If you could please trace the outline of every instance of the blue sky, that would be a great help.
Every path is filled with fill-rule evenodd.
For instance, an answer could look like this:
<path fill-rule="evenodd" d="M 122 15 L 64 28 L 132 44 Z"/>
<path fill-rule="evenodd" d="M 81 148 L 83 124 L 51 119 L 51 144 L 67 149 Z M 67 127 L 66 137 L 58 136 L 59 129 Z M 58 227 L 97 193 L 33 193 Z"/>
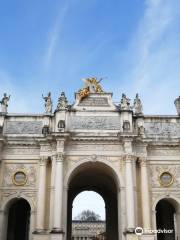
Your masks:
<path fill-rule="evenodd" d="M 105 91 L 114 92 L 114 102 L 119 102 L 123 91 L 133 100 L 137 91 L 141 96 L 146 114 L 176 114 L 173 102 L 180 92 L 180 0 L 75 0 L 38 0 L 25 1 L 21 0 L 8 1 L 0 1 L 0 95 L 6 92 L 12 95 L 9 107 L 9 112 L 29 112 L 40 113 L 44 111 L 43 106 L 42 93 L 52 92 L 54 107 L 55 109 L 60 91 L 65 91 L 70 102 L 74 102 L 74 92 L 83 85 L 82 78 L 91 76 L 106 77 L 102 84 Z"/>

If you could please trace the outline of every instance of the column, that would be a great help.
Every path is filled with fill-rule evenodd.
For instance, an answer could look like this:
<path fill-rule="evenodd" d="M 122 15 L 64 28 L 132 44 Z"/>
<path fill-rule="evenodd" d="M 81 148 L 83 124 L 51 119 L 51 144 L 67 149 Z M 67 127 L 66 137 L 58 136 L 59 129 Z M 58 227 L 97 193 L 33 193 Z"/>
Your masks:
<path fill-rule="evenodd" d="M 68 187 L 64 187 L 63 190 L 63 222 L 62 222 L 64 229 L 64 239 L 67 239 L 67 212 L 68 208 L 67 210 L 68 202 Z"/>
<path fill-rule="evenodd" d="M 50 216 L 49 229 L 52 229 L 53 225 L 53 221 L 54 209 L 54 201 L 55 185 L 55 178 L 56 162 L 56 155 L 54 155 L 56 154 L 52 155 L 51 160 L 51 183 L 50 187 L 51 185 L 50 194 Z"/>
<path fill-rule="evenodd" d="M 53 222 L 53 226 L 52 233 L 63 233 L 62 224 L 62 212 L 63 194 L 63 154 L 57 154 L 56 163 L 55 181 L 55 185 L 54 202 L 54 211 Z"/>
<path fill-rule="evenodd" d="M 142 212 L 143 228 L 151 229 L 151 225 L 150 208 L 150 198 L 149 189 L 148 178 L 147 163 L 146 158 L 140 158 L 139 161 L 140 165 L 141 177 L 141 196 L 142 208 Z"/>
<path fill-rule="evenodd" d="M 36 228 L 36 232 L 43 232 L 44 230 L 45 212 L 45 208 L 46 190 L 46 166 L 48 158 L 47 156 L 42 156 L 40 160 L 39 171 L 39 184 L 38 188 L 37 203 L 37 215 Z"/>
<path fill-rule="evenodd" d="M 134 156 L 130 155 L 127 154 L 125 157 L 125 163 L 126 169 L 125 173 L 126 185 L 126 204 L 127 222 L 127 231 L 129 232 L 133 232 L 135 228 L 135 200 L 134 193 L 133 176 L 133 164 Z"/>

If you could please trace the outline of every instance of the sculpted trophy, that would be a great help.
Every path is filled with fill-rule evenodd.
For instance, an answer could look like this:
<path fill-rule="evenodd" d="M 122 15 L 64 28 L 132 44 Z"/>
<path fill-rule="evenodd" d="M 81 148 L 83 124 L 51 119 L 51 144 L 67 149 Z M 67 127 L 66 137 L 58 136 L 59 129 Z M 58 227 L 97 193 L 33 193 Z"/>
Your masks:
<path fill-rule="evenodd" d="M 103 93 L 102 86 L 101 88 L 100 82 L 101 82 L 103 78 L 98 79 L 94 77 L 90 78 L 83 79 L 85 86 L 85 87 L 79 90 L 78 93 L 79 100 L 83 100 L 81 99 L 88 97 L 90 93 Z"/>

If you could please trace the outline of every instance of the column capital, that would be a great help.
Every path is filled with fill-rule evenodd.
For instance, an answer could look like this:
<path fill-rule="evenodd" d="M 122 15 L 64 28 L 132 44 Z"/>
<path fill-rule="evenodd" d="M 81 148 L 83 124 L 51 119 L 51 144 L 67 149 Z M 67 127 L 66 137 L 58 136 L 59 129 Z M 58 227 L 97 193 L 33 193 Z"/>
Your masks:
<path fill-rule="evenodd" d="M 62 153 L 57 153 L 56 156 L 56 162 L 63 162 L 64 158 L 64 153 L 60 152 Z"/>
<path fill-rule="evenodd" d="M 141 167 L 146 167 L 147 165 L 147 158 L 142 156 L 143 157 L 138 157 L 138 163 L 139 163 Z"/>
<path fill-rule="evenodd" d="M 41 165 L 46 165 L 49 159 L 49 156 L 40 156 L 40 162 L 39 160 L 40 164 Z"/>
<path fill-rule="evenodd" d="M 125 162 L 130 162 L 130 163 L 134 161 L 135 161 L 135 160 L 137 157 L 135 155 L 131 154 L 124 154 L 124 158 Z"/>

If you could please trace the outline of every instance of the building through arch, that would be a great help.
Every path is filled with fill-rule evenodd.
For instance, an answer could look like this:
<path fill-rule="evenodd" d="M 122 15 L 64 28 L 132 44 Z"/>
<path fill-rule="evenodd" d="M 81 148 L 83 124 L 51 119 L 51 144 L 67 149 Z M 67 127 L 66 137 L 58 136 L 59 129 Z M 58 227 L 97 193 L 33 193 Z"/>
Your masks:
<path fill-rule="evenodd" d="M 76 240 L 79 239 L 83 238 L 84 240 L 88 240 L 94 238 L 105 239 L 106 237 L 106 230 L 105 203 L 102 197 L 97 192 L 91 191 L 83 191 L 76 196 L 73 202 L 72 213 L 72 239 Z"/>
<path fill-rule="evenodd" d="M 31 207 L 31 212 L 29 234 L 29 240 L 69 240 L 71 236 L 71 225 L 72 203 L 77 194 L 85 190 L 93 190 L 102 195 L 106 205 L 107 240 L 128 240 L 137 238 L 135 231 L 136 227 L 141 227 L 145 229 L 157 229 L 156 223 L 161 227 L 165 226 L 160 217 L 165 212 L 160 209 L 169 209 L 169 226 L 172 222 L 174 212 L 176 217 L 174 223 L 175 237 L 180 239 L 180 221 L 179 217 L 180 191 L 180 180 L 179 176 L 180 168 L 180 118 L 179 114 L 180 98 L 176 99 L 175 104 L 178 115 L 147 115 L 143 113 L 142 103 L 137 93 L 133 105 L 127 96 L 123 93 L 119 103 L 113 103 L 112 93 L 105 92 L 96 78 L 87 78 L 84 87 L 75 94 L 75 103 L 69 104 L 64 92 L 59 95 L 56 109 L 52 110 L 51 94 L 43 98 L 45 102 L 45 109 L 43 114 L 21 114 L 7 113 L 7 106 L 3 105 L 5 101 L 0 101 L 2 112 L 0 112 L 0 240 L 7 240 L 7 226 L 9 225 L 10 232 L 18 231 L 18 225 L 13 221 L 7 222 L 8 214 L 17 216 L 18 201 L 22 198 L 26 199 Z M 154 240 L 158 237 L 151 232 L 144 232 L 140 240 Z M 23 200 L 21 204 L 22 212 L 26 213 L 23 222 L 25 224 L 29 209 Z M 163 197 L 168 201 L 157 204 Z M 14 202 L 10 201 L 15 198 L 19 198 Z M 176 198 L 176 205 L 172 200 Z M 6 208 L 8 202 L 12 204 Z M 14 233 L 14 237 L 20 237 Z"/>

